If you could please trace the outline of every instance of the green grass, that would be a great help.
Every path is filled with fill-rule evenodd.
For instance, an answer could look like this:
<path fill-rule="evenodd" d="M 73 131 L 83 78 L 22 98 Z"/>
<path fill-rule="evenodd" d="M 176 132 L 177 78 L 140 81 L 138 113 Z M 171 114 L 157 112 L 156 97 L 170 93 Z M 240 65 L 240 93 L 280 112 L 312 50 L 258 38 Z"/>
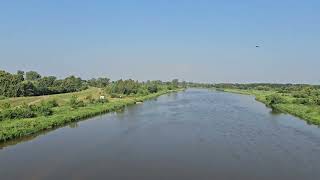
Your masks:
<path fill-rule="evenodd" d="M 285 103 L 277 104 L 273 105 L 273 108 L 279 111 L 293 115 L 302 119 L 308 122 L 309 124 L 320 125 L 320 106 L 314 105 L 301 104 L 297 104 L 293 103 L 294 98 L 288 94 L 282 93 L 281 92 L 281 96 L 285 99 Z M 225 92 L 236 93 L 255 96 L 255 99 L 267 105 L 268 103 L 266 99 L 267 96 L 278 92 L 274 91 L 270 91 L 252 90 L 230 89 L 222 89 Z M 216 90 L 222 90 L 218 89 Z"/>
<path fill-rule="evenodd" d="M 0 122 L 0 141 L 4 141 L 29 135 L 42 131 L 50 129 L 64 125 L 68 123 L 95 116 L 104 113 L 121 110 L 130 105 L 165 94 L 173 91 L 166 90 L 144 96 L 133 97 L 115 98 L 110 98 L 110 102 L 102 104 L 87 104 L 87 106 L 74 109 L 67 105 L 68 101 L 72 95 L 77 95 L 81 99 L 85 99 L 86 96 L 90 95 L 94 97 L 98 97 L 102 94 L 103 90 L 96 88 L 90 88 L 90 89 L 80 92 L 64 94 L 44 96 L 34 97 L 11 98 L 4 100 L 0 101 L 0 103 L 9 103 L 13 106 L 18 106 L 24 103 L 33 104 L 39 103 L 43 100 L 47 100 L 54 99 L 58 101 L 59 107 L 54 108 L 54 112 L 53 115 L 47 117 L 41 116 L 33 118 L 19 119 L 5 120 Z"/>
<path fill-rule="evenodd" d="M 99 98 L 100 95 L 104 95 L 104 93 L 102 89 L 92 87 L 86 90 L 78 92 L 70 93 L 59 94 L 42 96 L 21 97 L 11 98 L 0 100 L 0 109 L 2 106 L 2 104 L 7 103 L 8 103 L 13 107 L 19 106 L 25 103 L 28 104 L 38 104 L 42 101 L 53 100 L 53 99 L 57 101 L 59 105 L 63 106 L 63 105 L 67 104 L 70 98 L 74 95 L 76 95 L 77 96 L 79 100 L 84 100 L 86 96 L 90 95 L 94 98 Z"/>

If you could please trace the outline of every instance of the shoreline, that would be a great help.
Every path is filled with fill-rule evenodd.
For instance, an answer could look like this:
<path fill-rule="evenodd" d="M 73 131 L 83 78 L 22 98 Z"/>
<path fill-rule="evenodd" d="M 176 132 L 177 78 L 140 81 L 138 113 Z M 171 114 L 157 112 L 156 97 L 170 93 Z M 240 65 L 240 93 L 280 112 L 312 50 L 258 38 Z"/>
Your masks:
<path fill-rule="evenodd" d="M 267 106 L 268 107 L 278 111 L 282 113 L 289 114 L 307 122 L 309 124 L 320 126 L 320 119 L 315 116 L 310 115 L 309 116 L 307 112 L 311 111 L 312 113 L 312 107 L 310 107 L 306 105 L 284 104 L 274 104 L 272 107 L 268 106 L 266 99 L 265 101 L 266 92 L 262 92 L 260 93 L 246 90 L 232 89 L 215 89 L 213 90 L 229 93 L 240 94 L 245 95 L 249 95 L 254 97 L 256 101 L 260 102 Z"/>
<path fill-rule="evenodd" d="M 63 109 L 56 114 L 47 117 L 43 116 L 34 118 L 19 119 L 2 121 L 0 124 L 0 143 L 27 136 L 62 126 L 72 122 L 76 122 L 82 120 L 94 117 L 99 115 L 122 110 L 126 107 L 132 105 L 136 104 L 136 102 L 142 102 L 151 99 L 156 98 L 162 95 L 181 91 L 183 89 L 178 89 L 176 90 L 168 90 L 155 93 L 140 97 L 134 97 L 130 98 L 118 99 L 114 101 L 103 104 L 94 104 L 72 110 L 67 109 Z"/>

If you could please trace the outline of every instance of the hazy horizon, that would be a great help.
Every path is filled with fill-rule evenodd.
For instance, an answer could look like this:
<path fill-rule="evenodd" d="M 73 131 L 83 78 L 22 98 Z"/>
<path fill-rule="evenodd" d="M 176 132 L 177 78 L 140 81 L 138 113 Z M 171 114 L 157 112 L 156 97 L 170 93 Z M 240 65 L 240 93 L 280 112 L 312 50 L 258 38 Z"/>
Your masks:
<path fill-rule="evenodd" d="M 11 72 L 34 70 L 44 75 L 54 75 L 61 78 L 70 75 L 75 75 L 87 79 L 101 76 L 105 76 L 114 80 L 130 78 L 140 80 L 171 80 L 175 78 L 186 81 L 216 83 L 224 82 L 251 83 L 255 82 L 278 83 L 303 83 L 320 84 L 320 53 L 319 49 L 320 45 L 320 2 L 313 0 L 307 2 L 301 1 L 278 1 L 272 0 L 267 2 L 245 1 L 234 1 L 230 2 L 218 1 L 163 1 L 159 2 L 141 1 L 118 1 L 114 2 L 98 1 L 59 1 L 12 1 L 2 2 L 0 8 L 0 49 L 0 69 Z"/>

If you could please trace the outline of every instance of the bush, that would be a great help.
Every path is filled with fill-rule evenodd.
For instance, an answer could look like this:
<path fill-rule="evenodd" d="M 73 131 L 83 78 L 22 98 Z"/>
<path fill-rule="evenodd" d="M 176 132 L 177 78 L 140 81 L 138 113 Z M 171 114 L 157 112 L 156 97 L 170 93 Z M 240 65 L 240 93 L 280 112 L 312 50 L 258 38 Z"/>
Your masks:
<path fill-rule="evenodd" d="M 312 100 L 313 104 L 318 105 L 320 105 L 320 97 L 318 96 L 316 96 L 312 98 Z"/>
<path fill-rule="evenodd" d="M 53 109 L 52 111 L 51 107 L 47 106 L 38 106 L 37 108 L 37 112 L 40 114 L 38 115 L 49 116 L 53 114 Z"/>
<path fill-rule="evenodd" d="M 72 96 L 69 102 L 69 104 L 72 108 L 77 109 L 79 107 L 84 107 L 85 105 L 85 104 L 82 100 L 78 100 L 77 96 Z"/>
<path fill-rule="evenodd" d="M 59 107 L 57 106 L 59 106 L 56 100 L 54 98 L 53 100 L 43 101 L 45 100 L 41 101 L 41 102 L 39 106 L 45 106 L 49 108 Z M 35 107 L 36 110 L 38 107 Z"/>
<path fill-rule="evenodd" d="M 149 91 L 147 89 L 143 88 L 144 89 L 139 89 L 137 94 L 141 96 L 144 96 L 149 94 Z"/>
<path fill-rule="evenodd" d="M 15 109 L 17 116 L 16 118 L 31 118 L 36 116 L 35 112 L 33 111 L 32 106 L 25 104 L 24 103 L 21 107 L 15 108 Z"/>
<path fill-rule="evenodd" d="M 85 96 L 87 97 L 85 98 L 88 102 L 92 104 L 96 103 L 96 100 L 91 96 L 93 95 L 87 95 L 89 96 Z"/>
<path fill-rule="evenodd" d="M 301 92 L 294 92 L 292 95 L 293 97 L 298 98 L 306 98 L 309 97 L 305 94 Z"/>
<path fill-rule="evenodd" d="M 52 100 L 48 101 L 42 101 L 39 106 L 35 106 L 31 108 L 34 109 L 35 112 L 37 112 L 37 114 L 44 116 L 49 116 L 53 114 L 53 112 L 52 108 L 57 107 L 58 105 L 56 101 L 57 100 Z"/>
<path fill-rule="evenodd" d="M 267 100 L 269 105 L 279 104 L 281 103 L 285 103 L 285 101 L 283 97 L 281 95 L 277 94 L 271 94 L 273 95 L 269 95 L 266 97 L 266 101 Z"/>
<path fill-rule="evenodd" d="M 0 120 L 11 119 L 15 118 L 16 116 L 13 110 L 14 109 L 8 109 L 1 111 L 1 112 L 0 116 L 1 114 Z"/>
<path fill-rule="evenodd" d="M 294 100 L 293 99 L 293 103 L 298 104 L 310 104 L 310 102 L 308 98 L 298 98 Z"/>
<path fill-rule="evenodd" d="M 23 104 L 22 106 L 14 108 L 10 108 L 9 106 L 1 112 L 0 116 L 0 120 L 9 119 L 15 119 L 32 118 L 37 116 L 38 115 L 48 116 L 53 114 L 53 110 L 51 108 L 56 104 L 52 102 L 41 102 L 41 104 L 37 106 L 35 105 L 31 105 Z"/>
<path fill-rule="evenodd" d="M 1 113 L 1 120 L 8 119 L 12 119 L 29 118 L 36 117 L 36 115 L 35 113 L 30 106 L 26 105 L 23 105 L 23 106 L 15 108 L 11 108 L 3 110 Z"/>
<path fill-rule="evenodd" d="M 69 101 L 70 106 L 72 106 L 76 104 L 77 104 L 77 96 L 72 96 Z"/>
<path fill-rule="evenodd" d="M 51 108 L 58 107 L 59 105 L 55 99 L 51 100 L 50 100 L 46 102 L 46 105 Z"/>
<path fill-rule="evenodd" d="M 147 88 L 150 93 L 154 93 L 158 92 L 158 86 L 154 84 L 150 85 L 149 84 L 148 88 Z"/>

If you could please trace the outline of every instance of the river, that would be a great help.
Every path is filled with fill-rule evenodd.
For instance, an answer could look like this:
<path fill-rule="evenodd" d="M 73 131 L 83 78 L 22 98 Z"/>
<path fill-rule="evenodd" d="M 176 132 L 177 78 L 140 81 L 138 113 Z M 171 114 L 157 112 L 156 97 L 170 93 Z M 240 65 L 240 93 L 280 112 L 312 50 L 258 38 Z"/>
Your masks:
<path fill-rule="evenodd" d="M 0 144 L 0 180 L 39 179 L 81 179 L 164 180 L 203 180 L 224 179 L 249 180 L 253 179 L 306 180 L 320 179 L 320 129 L 290 115 L 274 113 L 262 104 L 256 101 L 250 96 L 199 89 L 190 89 L 186 91 L 165 95 L 138 105 L 130 106 L 122 112 L 108 114 L 75 123 L 47 132 L 22 139 Z"/>

